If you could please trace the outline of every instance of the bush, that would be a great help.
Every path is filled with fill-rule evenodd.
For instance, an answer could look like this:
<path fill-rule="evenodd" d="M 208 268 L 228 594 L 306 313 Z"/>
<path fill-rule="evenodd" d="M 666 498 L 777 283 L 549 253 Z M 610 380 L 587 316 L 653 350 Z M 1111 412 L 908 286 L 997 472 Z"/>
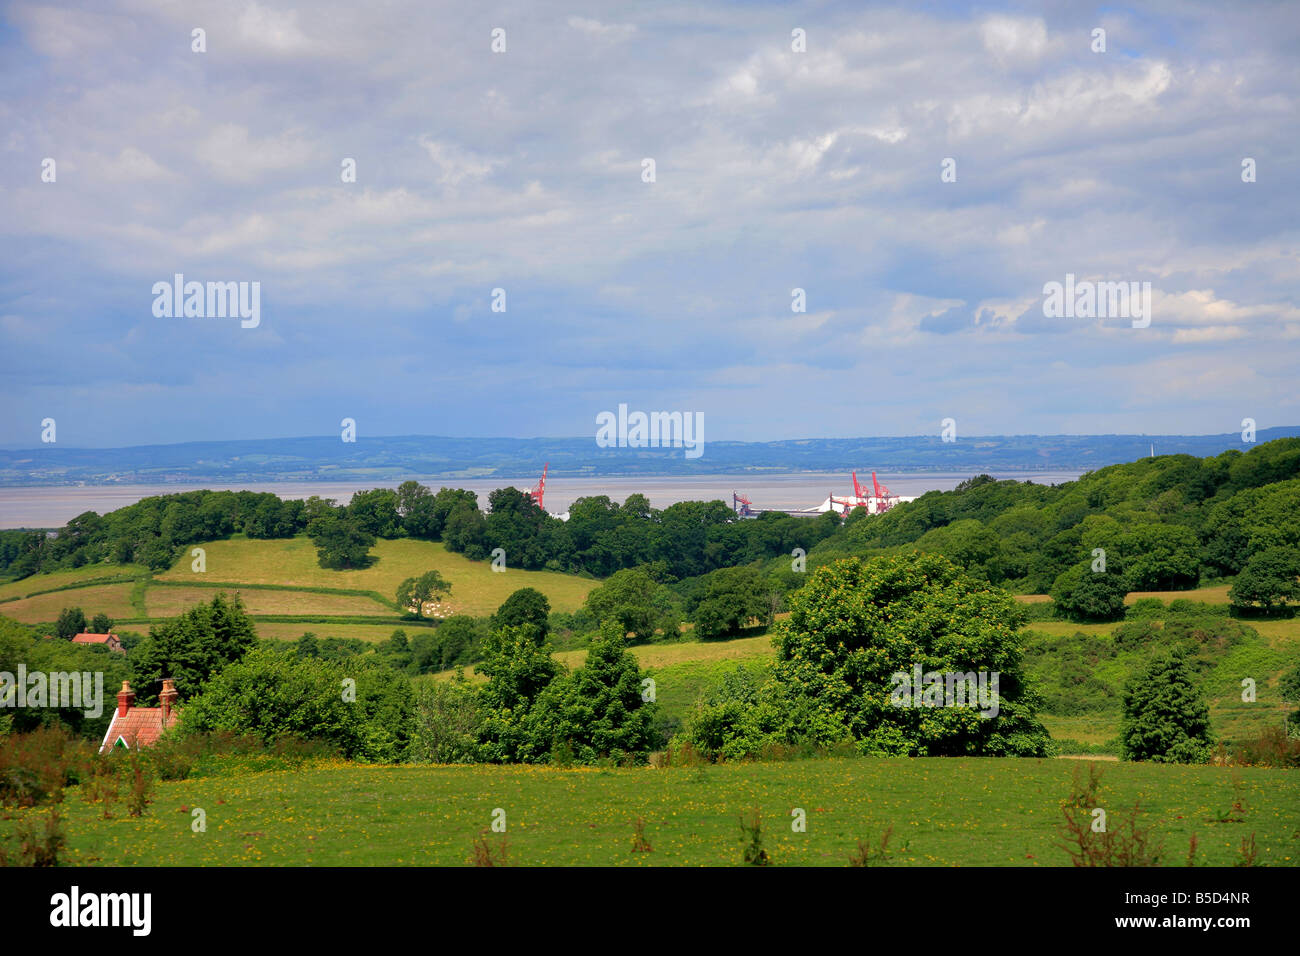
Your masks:
<path fill-rule="evenodd" d="M 405 758 L 414 708 L 409 678 L 381 667 L 354 662 L 344 664 L 318 659 L 299 659 L 287 653 L 259 648 L 224 669 L 180 714 L 185 734 L 218 732 L 253 736 L 271 745 L 286 738 L 323 741 L 337 748 L 343 756 L 354 759 L 390 762 Z M 354 700 L 348 692 L 348 680 L 354 681 Z"/>
<path fill-rule="evenodd" d="M 475 763 L 478 755 L 478 739 L 482 729 L 479 696 L 475 687 L 461 674 L 448 681 L 429 681 L 420 688 L 416 701 L 411 753 L 412 759 L 441 764 Z"/>

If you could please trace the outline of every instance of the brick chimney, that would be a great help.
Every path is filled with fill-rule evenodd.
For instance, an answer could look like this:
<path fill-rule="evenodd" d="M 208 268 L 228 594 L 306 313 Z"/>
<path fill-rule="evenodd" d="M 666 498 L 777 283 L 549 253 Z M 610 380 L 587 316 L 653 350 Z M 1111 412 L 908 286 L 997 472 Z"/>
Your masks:
<path fill-rule="evenodd" d="M 172 713 L 175 703 L 179 696 L 174 686 L 173 679 L 168 678 L 163 680 L 163 685 L 159 697 L 161 708 L 162 726 L 166 727 Z"/>
<path fill-rule="evenodd" d="M 129 709 L 133 706 L 136 696 L 129 686 L 129 682 L 124 679 L 122 688 L 117 695 L 117 716 L 121 717 L 125 717 Z"/>

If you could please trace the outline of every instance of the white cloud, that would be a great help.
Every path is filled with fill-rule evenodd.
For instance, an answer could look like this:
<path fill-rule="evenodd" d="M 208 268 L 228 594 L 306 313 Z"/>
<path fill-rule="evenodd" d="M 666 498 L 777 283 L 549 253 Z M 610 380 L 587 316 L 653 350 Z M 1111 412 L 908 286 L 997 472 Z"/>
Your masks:
<path fill-rule="evenodd" d="M 570 27 L 590 37 L 614 41 L 626 39 L 636 32 L 636 26 L 628 24 L 604 24 L 594 19 L 571 16 L 567 22 Z"/>

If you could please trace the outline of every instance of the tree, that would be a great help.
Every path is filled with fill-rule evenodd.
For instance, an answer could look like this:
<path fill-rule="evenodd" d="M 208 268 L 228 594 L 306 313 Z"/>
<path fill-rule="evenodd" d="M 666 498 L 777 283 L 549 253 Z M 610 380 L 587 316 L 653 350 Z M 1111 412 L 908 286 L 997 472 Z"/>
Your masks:
<path fill-rule="evenodd" d="M 363 532 L 381 538 L 390 539 L 400 537 L 403 529 L 402 520 L 398 512 L 399 498 L 398 493 L 390 489 L 377 488 L 372 490 L 355 492 L 347 509 L 347 514 Z"/>
<path fill-rule="evenodd" d="M 198 605 L 178 617 L 151 627 L 149 635 L 131 652 L 132 682 L 142 705 L 156 699 L 163 678 L 172 678 L 182 701 L 196 695 L 205 683 L 229 664 L 242 658 L 256 643 L 256 631 L 238 595 L 231 599 L 219 592 L 210 603 Z"/>
<path fill-rule="evenodd" d="M 696 637 L 706 639 L 728 636 L 739 632 L 753 618 L 765 616 L 769 610 L 760 573 L 752 567 L 722 568 L 709 574 L 690 618 L 694 623 Z"/>
<path fill-rule="evenodd" d="M 665 604 L 666 591 L 644 568 L 618 570 L 601 585 L 589 592 L 585 605 L 599 623 L 614 622 L 623 628 L 623 634 L 632 633 L 637 641 L 647 641 L 653 639 L 656 627 L 669 609 Z"/>
<path fill-rule="evenodd" d="M 1198 536 L 1188 527 L 1153 523 L 1139 526 L 1120 536 L 1116 546 L 1123 557 L 1130 589 L 1139 591 L 1184 589 L 1194 587 L 1199 581 L 1201 545 Z"/>
<path fill-rule="evenodd" d="M 528 725 L 528 715 L 539 696 L 561 672 L 561 667 L 543 647 L 539 646 L 528 628 L 510 628 L 493 633 L 486 642 L 484 659 L 476 668 L 489 679 L 482 689 L 483 722 L 480 731 L 480 757 L 487 762 L 541 762 L 550 754 L 552 740 L 537 738 Z"/>
<path fill-rule="evenodd" d="M 1050 593 L 1057 611 L 1069 619 L 1082 622 L 1102 622 L 1122 619 L 1125 612 L 1124 602 L 1129 590 L 1126 576 L 1117 555 L 1109 555 L 1105 570 L 1093 570 L 1095 559 L 1090 558 L 1070 568 L 1058 576 L 1052 586 Z"/>
<path fill-rule="evenodd" d="M 545 640 L 549 631 L 548 619 L 550 612 L 549 602 L 545 595 L 532 587 L 517 589 L 499 607 L 492 619 L 492 628 L 503 628 L 527 626 L 535 629 L 539 643 Z"/>
<path fill-rule="evenodd" d="M 435 499 L 430 489 L 413 480 L 408 480 L 400 485 L 397 491 L 397 509 L 402 521 L 403 528 L 407 535 L 413 538 L 429 540 L 436 540 L 441 533 L 442 521 L 437 517 Z"/>
<path fill-rule="evenodd" d="M 448 516 L 442 531 L 442 537 L 448 549 L 454 552 L 462 553 L 471 560 L 481 560 L 487 556 L 488 550 L 486 546 L 486 520 L 477 507 L 463 500 L 456 504 Z"/>
<path fill-rule="evenodd" d="M 92 620 L 89 628 L 90 632 L 100 634 L 110 633 L 113 626 L 112 620 L 105 614 L 101 612 L 96 614 Z"/>
<path fill-rule="evenodd" d="M 721 679 L 700 696 L 686 717 L 678 742 L 687 740 L 706 760 L 741 759 L 760 753 L 764 744 L 769 742 L 780 743 L 779 718 L 767 704 L 764 694 L 765 665 L 748 666 L 738 663 L 723 673 Z"/>
<path fill-rule="evenodd" d="M 1229 598 L 1234 607 L 1245 609 L 1258 606 L 1267 611 L 1275 606 L 1284 607 L 1290 602 L 1300 602 L 1300 549 L 1279 546 L 1267 548 L 1257 553 L 1249 559 L 1229 590 Z"/>
<path fill-rule="evenodd" d="M 554 755 L 557 746 L 579 763 L 590 764 L 604 757 L 620 764 L 644 761 L 656 742 L 653 727 L 656 705 L 643 699 L 642 675 L 635 658 L 626 651 L 623 637 L 611 625 L 602 636 L 591 643 L 584 665 L 572 673 L 558 677 L 541 691 L 525 723 L 535 751 Z"/>
<path fill-rule="evenodd" d="M 431 570 L 420 576 L 406 579 L 397 587 L 396 602 L 400 610 L 417 617 L 423 617 L 424 605 L 431 601 L 439 601 L 451 591 L 451 586 L 437 570 Z"/>
<path fill-rule="evenodd" d="M 58 618 L 56 626 L 56 636 L 64 640 L 71 640 L 76 634 L 87 632 L 87 623 L 84 613 L 80 607 L 63 608 Z"/>
<path fill-rule="evenodd" d="M 375 536 L 361 528 L 356 521 L 349 517 L 342 517 L 336 512 L 332 512 L 313 521 L 308 528 L 308 533 L 317 548 L 319 565 L 323 568 L 337 570 L 347 570 L 365 567 L 369 562 L 369 551 L 376 541 Z"/>
<path fill-rule="evenodd" d="M 410 639 L 412 661 L 411 668 L 416 673 L 431 673 L 466 664 L 478 659 L 488 632 L 482 620 L 466 615 L 454 615 L 439 622 L 435 629 L 422 629 Z"/>
<path fill-rule="evenodd" d="M 777 624 L 777 655 L 769 694 L 782 711 L 787 739 L 828 745 L 850 740 L 860 752 L 872 754 L 1042 756 L 1050 752 L 1049 736 L 1035 715 L 1040 702 L 1021 673 L 1023 611 L 1009 594 L 970 577 L 942 556 L 914 553 L 864 562 L 853 557 L 812 571 L 809 582 L 789 597 L 790 618 Z M 926 690 L 916 686 L 905 699 L 899 692 L 920 670 Z M 939 707 L 929 695 L 936 679 L 948 693 Z M 959 679 L 969 677 L 986 690 L 977 700 L 978 689 Z"/>
<path fill-rule="evenodd" d="M 1200 763 L 1207 760 L 1213 743 L 1208 705 L 1196 685 L 1190 663 L 1183 653 L 1176 651 L 1170 655 L 1154 658 L 1143 672 L 1128 683 L 1124 691 L 1121 730 L 1121 749 L 1125 759 L 1136 761 L 1146 760 L 1164 763 Z"/>

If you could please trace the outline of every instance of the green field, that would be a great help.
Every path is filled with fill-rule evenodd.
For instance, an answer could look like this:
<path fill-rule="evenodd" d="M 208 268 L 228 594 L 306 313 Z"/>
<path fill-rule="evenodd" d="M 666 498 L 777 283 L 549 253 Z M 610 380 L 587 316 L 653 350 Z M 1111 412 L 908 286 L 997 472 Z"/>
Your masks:
<path fill-rule="evenodd" d="M 531 586 L 546 594 L 554 610 L 575 611 L 598 581 L 554 572 L 513 569 L 494 573 L 488 561 L 475 562 L 448 551 L 442 543 L 407 539 L 379 540 L 371 552 L 376 560 L 370 568 L 352 571 L 331 571 L 319 567 L 315 548 L 307 537 L 268 541 L 236 538 L 202 545 L 206 551 L 206 577 L 212 581 L 308 588 L 326 588 L 373 591 L 390 601 L 403 579 L 437 569 L 452 586 L 450 598 L 443 603 L 451 612 L 479 616 L 493 613 L 514 590 Z M 198 576 L 191 570 L 191 558 L 185 556 L 172 569 L 157 576 L 160 580 L 190 582 Z M 302 607 L 311 608 L 311 592 L 303 591 Z"/>
<path fill-rule="evenodd" d="M 132 582 L 118 584 L 94 585 L 42 594 L 0 604 L 0 614 L 21 622 L 33 624 L 44 623 L 51 624 L 56 621 L 62 609 L 69 606 L 81 606 L 89 619 L 96 613 L 103 612 L 116 621 L 135 617 L 137 613 L 131 601 Z"/>
<path fill-rule="evenodd" d="M 897 865 L 1062 866 L 1070 861 L 1055 845 L 1062 801 L 1081 762 L 1061 760 L 855 758 L 662 769 L 566 769 L 524 766 L 461 767 L 321 765 L 286 771 L 207 777 L 158 785 L 154 803 L 143 818 L 128 818 L 118 805 L 109 821 L 71 790 L 67 797 L 69 862 L 79 865 L 455 865 L 467 862 L 475 836 L 490 824 L 494 808 L 505 809 L 510 862 L 523 865 L 733 865 L 741 862 L 739 815 L 758 808 L 766 847 L 775 865 L 844 865 L 859 839 L 874 840 L 891 825 Z M 1294 865 L 1300 857 L 1300 775 L 1289 771 L 1105 763 L 1100 800 L 1113 816 L 1140 799 L 1145 819 L 1162 835 L 1169 865 L 1184 865 L 1192 833 L 1199 839 L 1198 865 L 1231 865 L 1242 838 L 1255 833 L 1261 865 Z M 1245 823 L 1211 822 L 1234 801 L 1234 778 L 1246 805 Z M 643 819 L 651 853 L 630 853 L 635 819 Z M 191 832 L 191 811 L 198 806 L 208 816 L 206 833 Z M 792 809 L 806 810 L 807 833 L 791 832 Z M 36 810 L 13 813 L 6 829 Z"/>
<path fill-rule="evenodd" d="M 79 587 L 98 580 L 126 580 L 148 575 L 147 568 L 136 565 L 95 564 L 73 569 L 46 573 L 0 584 L 0 601 L 18 597 L 26 597 L 38 592 L 67 587 Z"/>
<path fill-rule="evenodd" d="M 576 611 L 598 581 L 572 575 L 514 569 L 494 573 L 489 562 L 474 562 L 447 550 L 442 543 L 403 539 L 378 541 L 372 552 L 374 564 L 357 572 L 320 569 L 314 547 L 308 538 L 253 540 L 238 537 L 199 545 L 206 553 L 206 572 L 194 573 L 189 547 L 171 570 L 155 575 L 137 566 L 98 565 L 40 575 L 0 585 L 0 613 L 25 624 L 51 625 L 64 607 L 80 606 L 89 618 L 100 611 L 127 625 L 118 629 L 145 631 L 150 623 L 176 616 L 197 604 L 211 599 L 218 589 L 239 593 L 262 636 L 295 639 L 308 630 L 318 635 L 383 640 L 405 623 L 392 604 L 398 585 L 406 578 L 437 569 L 452 586 L 451 596 L 441 604 L 442 614 L 491 615 L 514 590 L 530 586 L 546 594 L 554 611 Z M 330 618 L 381 618 L 377 621 L 332 622 Z M 296 617 L 294 622 L 257 620 L 266 617 Z"/>

